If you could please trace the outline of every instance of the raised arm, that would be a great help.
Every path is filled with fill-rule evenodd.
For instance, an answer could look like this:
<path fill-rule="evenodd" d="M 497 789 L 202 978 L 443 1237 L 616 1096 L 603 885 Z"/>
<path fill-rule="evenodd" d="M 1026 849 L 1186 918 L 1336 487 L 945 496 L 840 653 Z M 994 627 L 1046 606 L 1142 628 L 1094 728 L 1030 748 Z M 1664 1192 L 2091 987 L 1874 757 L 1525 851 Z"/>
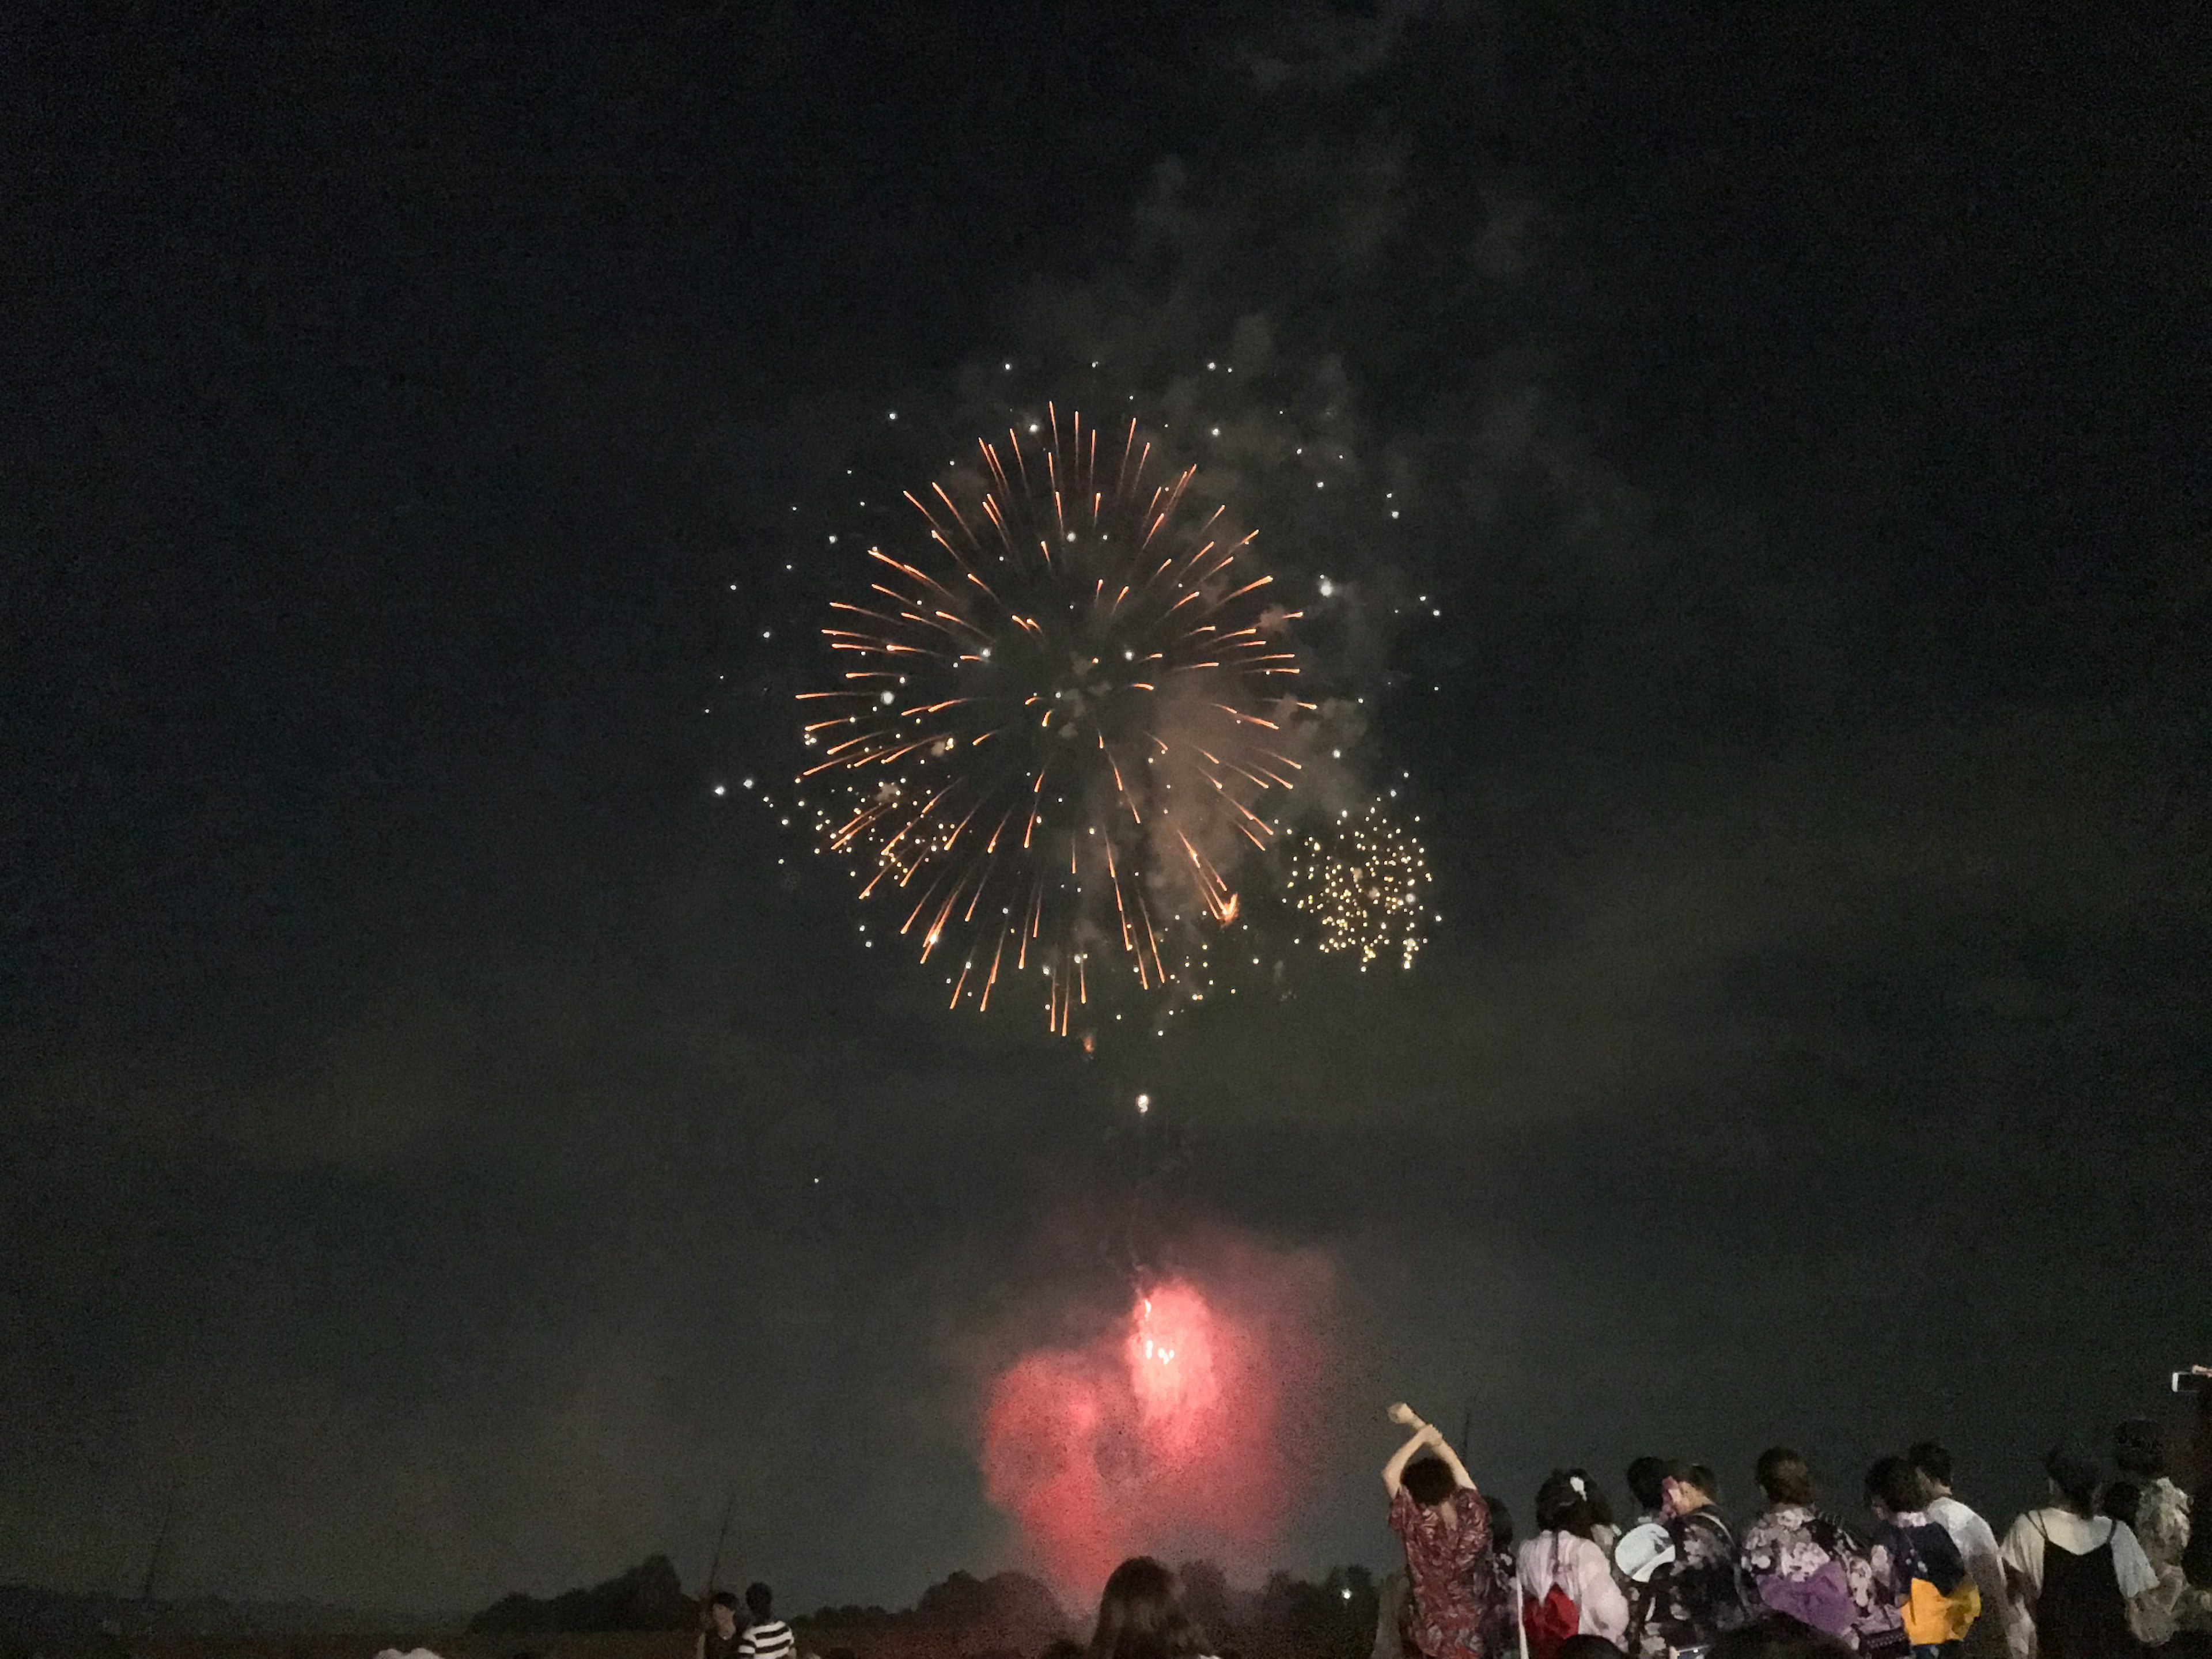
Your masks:
<path fill-rule="evenodd" d="M 1394 1498 L 1401 1489 L 1403 1469 L 1424 1448 L 1431 1449 L 1445 1462 L 1459 1490 L 1474 1491 L 1476 1486 L 1453 1449 L 1433 1425 L 1423 1421 L 1402 1401 L 1389 1407 L 1389 1418 L 1413 1431 L 1384 1467 L 1382 1476 L 1386 1488 Z"/>
<path fill-rule="evenodd" d="M 1408 1438 L 1396 1449 L 1383 1467 L 1381 1476 L 1389 1495 L 1395 1500 L 1401 1488 L 1401 1478 L 1407 1465 L 1425 1448 L 1432 1443 L 1441 1443 L 1441 1437 L 1434 1428 L 1419 1419 L 1409 1407 L 1401 1402 L 1389 1407 L 1389 1419 L 1412 1430 Z"/>
<path fill-rule="evenodd" d="M 1432 1443 L 1436 1453 L 1445 1463 L 1454 1478 L 1456 1486 L 1460 1490 L 1470 1492 L 1476 1490 L 1476 1484 L 1468 1472 L 1456 1451 L 1441 1434 L 1431 1427 Z"/>

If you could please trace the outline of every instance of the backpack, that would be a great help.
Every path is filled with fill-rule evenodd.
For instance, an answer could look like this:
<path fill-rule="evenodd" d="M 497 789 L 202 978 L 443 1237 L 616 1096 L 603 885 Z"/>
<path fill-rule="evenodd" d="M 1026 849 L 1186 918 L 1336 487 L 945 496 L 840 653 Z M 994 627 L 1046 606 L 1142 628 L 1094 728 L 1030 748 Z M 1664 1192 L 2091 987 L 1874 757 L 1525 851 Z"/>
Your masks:
<path fill-rule="evenodd" d="M 1581 1615 L 1578 1605 L 1559 1582 L 1559 1534 L 1553 1534 L 1552 1545 L 1551 1583 L 1541 1600 L 1531 1595 L 1523 1595 L 1522 1621 L 1530 1659 L 1554 1659 L 1560 1646 L 1580 1630 Z"/>
<path fill-rule="evenodd" d="M 1982 1610 L 1979 1594 L 1949 1533 L 1937 1522 L 1923 1522 L 1909 1528 L 1892 1522 L 1886 1533 L 1893 1563 L 1893 1576 L 1903 1589 L 1900 1608 L 1905 1631 L 1912 1645 L 1938 1645 L 1962 1639 Z"/>

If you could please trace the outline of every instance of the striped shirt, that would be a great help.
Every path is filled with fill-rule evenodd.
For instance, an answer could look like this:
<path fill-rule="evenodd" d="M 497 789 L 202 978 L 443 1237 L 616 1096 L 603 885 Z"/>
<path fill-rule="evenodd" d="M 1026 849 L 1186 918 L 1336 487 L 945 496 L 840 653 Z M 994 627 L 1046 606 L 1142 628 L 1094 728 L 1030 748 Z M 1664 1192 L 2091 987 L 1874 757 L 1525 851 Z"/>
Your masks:
<path fill-rule="evenodd" d="M 779 1620 L 748 1626 L 741 1636 L 738 1650 L 742 1659 L 792 1659 L 795 1647 L 795 1639 L 789 1625 Z"/>

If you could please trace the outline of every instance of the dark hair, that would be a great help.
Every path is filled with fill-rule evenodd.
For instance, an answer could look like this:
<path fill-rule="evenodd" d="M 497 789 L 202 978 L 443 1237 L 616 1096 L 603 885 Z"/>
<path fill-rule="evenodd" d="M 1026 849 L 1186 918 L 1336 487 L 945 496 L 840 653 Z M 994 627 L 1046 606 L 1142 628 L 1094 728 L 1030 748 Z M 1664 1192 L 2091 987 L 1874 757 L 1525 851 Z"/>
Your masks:
<path fill-rule="evenodd" d="M 1568 1474 L 1583 1479 L 1584 1486 L 1584 1495 L 1594 1526 L 1613 1527 L 1615 1523 L 1609 1502 L 1600 1486 L 1586 1469 L 1577 1467 L 1569 1468 Z"/>
<path fill-rule="evenodd" d="M 1892 1455 L 1879 1460 L 1871 1467 L 1865 1480 L 1864 1496 L 1869 1504 L 1878 1501 L 1894 1515 L 1920 1510 L 1925 1500 L 1921 1474 L 1908 1458 Z"/>
<path fill-rule="evenodd" d="M 1556 1650 L 1557 1659 L 1615 1659 L 1623 1650 L 1603 1637 L 1590 1633 L 1579 1633 L 1565 1638 Z"/>
<path fill-rule="evenodd" d="M 1935 1481 L 1948 1486 L 1952 1482 L 1953 1462 L 1950 1454 L 1943 1445 L 1932 1440 L 1924 1440 L 1912 1443 L 1905 1455 L 1912 1464 Z"/>
<path fill-rule="evenodd" d="M 2087 1517 L 2095 1513 L 2100 1470 L 2094 1461 L 2071 1447 L 2063 1444 L 2051 1449 L 2043 1461 L 2046 1474 L 2076 1512 Z"/>
<path fill-rule="evenodd" d="M 2142 1494 L 2142 1487 L 2131 1480 L 2124 1479 L 2106 1484 L 2101 1497 L 2101 1511 L 2106 1516 L 2126 1525 L 2132 1529 L 2136 1527 Z"/>
<path fill-rule="evenodd" d="M 1626 1483 L 1639 1504 L 1647 1510 L 1656 1510 L 1664 1502 L 1663 1483 L 1673 1466 L 1669 1460 L 1655 1456 L 1643 1456 L 1636 1459 L 1627 1467 L 1625 1474 Z"/>
<path fill-rule="evenodd" d="M 733 1611 L 738 1606 L 738 1597 L 732 1592 L 726 1589 L 715 1591 L 711 1599 L 711 1606 L 727 1607 Z"/>
<path fill-rule="evenodd" d="M 2142 1481 L 2154 1480 L 2166 1472 L 2160 1425 L 2148 1419 L 2136 1419 L 2123 1422 L 2116 1428 L 2113 1439 L 2113 1460 L 2122 1473 Z"/>
<path fill-rule="evenodd" d="M 1774 1445 L 1760 1454 L 1756 1465 L 1756 1481 L 1771 1503 L 1809 1505 L 1814 1502 L 1814 1493 L 1809 1469 L 1803 1458 L 1794 1449 Z"/>
<path fill-rule="evenodd" d="M 754 1617 L 765 1621 L 770 1617 L 773 1595 L 770 1586 L 762 1582 L 755 1582 L 748 1586 L 744 1593 L 745 1604 Z"/>
<path fill-rule="evenodd" d="M 1587 1539 L 1590 1537 L 1593 1524 L 1586 1494 L 1575 1489 L 1575 1475 L 1568 1470 L 1554 1470 L 1540 1486 L 1534 1499 L 1534 1519 L 1540 1532 L 1563 1532 Z"/>
<path fill-rule="evenodd" d="M 1710 1467 L 1701 1464 L 1692 1464 L 1679 1479 L 1685 1480 L 1711 1499 L 1717 1500 L 1719 1495 L 1719 1486 L 1717 1474 Z"/>
<path fill-rule="evenodd" d="M 1492 1549 L 1501 1553 L 1510 1553 L 1515 1539 L 1515 1527 L 1510 1510 L 1504 1500 L 1485 1494 L 1484 1501 L 1487 1510 Z"/>
<path fill-rule="evenodd" d="M 1453 1497 L 1458 1486 L 1449 1467 L 1437 1455 L 1425 1455 L 1410 1462 L 1401 1473 L 1401 1485 L 1423 1507 L 1433 1507 Z"/>
<path fill-rule="evenodd" d="M 1709 1650 L 1709 1659 L 1826 1659 L 1850 1651 L 1842 1643 L 1787 1615 L 1770 1612 L 1748 1625 L 1720 1635 Z"/>
<path fill-rule="evenodd" d="M 1127 1559 L 1111 1573 L 1102 1592 L 1097 1620 L 1089 1650 L 1091 1659 L 1192 1659 L 1203 1650 L 1204 1638 L 1181 1607 L 1173 1572 L 1161 1562 L 1149 1556 Z"/>

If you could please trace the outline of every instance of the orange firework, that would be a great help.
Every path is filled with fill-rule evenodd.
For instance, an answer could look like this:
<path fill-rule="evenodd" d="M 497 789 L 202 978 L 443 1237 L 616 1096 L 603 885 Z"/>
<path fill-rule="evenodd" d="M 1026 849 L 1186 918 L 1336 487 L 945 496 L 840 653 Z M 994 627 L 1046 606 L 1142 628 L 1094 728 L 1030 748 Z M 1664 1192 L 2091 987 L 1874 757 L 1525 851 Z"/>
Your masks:
<path fill-rule="evenodd" d="M 828 847 L 853 859 L 863 897 L 889 897 L 922 961 L 945 960 L 951 1004 L 986 1008 L 1003 977 L 1033 969 L 1046 978 L 1048 1024 L 1060 1034 L 1103 988 L 1102 970 L 1117 967 L 1147 991 L 1170 983 L 1202 927 L 1226 926 L 1239 911 L 1233 877 L 1243 856 L 1274 841 L 1270 807 L 1303 769 L 1294 756 L 1310 705 L 1297 702 L 1288 613 L 1269 604 L 1270 577 L 1253 568 L 1249 543 L 1224 528 L 1223 508 L 1185 510 L 1196 469 L 1164 475 L 1134 422 L 1108 437 L 1048 408 L 1042 435 L 978 441 L 979 466 L 964 478 L 906 495 L 916 513 L 911 546 L 869 548 L 866 592 L 835 604 L 823 635 L 842 671 L 837 688 L 804 693 L 806 743 L 820 753 L 799 785 L 835 797 L 820 820 Z"/>

